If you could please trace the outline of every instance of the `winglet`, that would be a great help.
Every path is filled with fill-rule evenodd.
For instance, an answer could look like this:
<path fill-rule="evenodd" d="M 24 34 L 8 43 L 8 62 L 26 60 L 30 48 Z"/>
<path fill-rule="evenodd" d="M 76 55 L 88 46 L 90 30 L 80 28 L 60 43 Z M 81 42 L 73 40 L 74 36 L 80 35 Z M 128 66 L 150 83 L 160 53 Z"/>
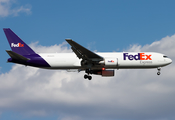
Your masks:
<path fill-rule="evenodd" d="M 8 40 L 10 46 L 13 52 L 14 52 L 21 55 L 35 54 L 35 52 L 23 41 L 9 28 L 5 28 L 3 29 L 6 36 Z"/>

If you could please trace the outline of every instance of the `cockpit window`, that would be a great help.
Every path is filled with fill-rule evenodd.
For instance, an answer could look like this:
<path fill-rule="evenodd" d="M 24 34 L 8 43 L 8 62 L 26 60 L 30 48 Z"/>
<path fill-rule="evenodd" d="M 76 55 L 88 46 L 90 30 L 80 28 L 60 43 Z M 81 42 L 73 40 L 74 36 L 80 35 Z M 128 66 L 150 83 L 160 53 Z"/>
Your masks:
<path fill-rule="evenodd" d="M 164 55 L 164 56 L 162 57 L 167 58 L 169 57 Z"/>

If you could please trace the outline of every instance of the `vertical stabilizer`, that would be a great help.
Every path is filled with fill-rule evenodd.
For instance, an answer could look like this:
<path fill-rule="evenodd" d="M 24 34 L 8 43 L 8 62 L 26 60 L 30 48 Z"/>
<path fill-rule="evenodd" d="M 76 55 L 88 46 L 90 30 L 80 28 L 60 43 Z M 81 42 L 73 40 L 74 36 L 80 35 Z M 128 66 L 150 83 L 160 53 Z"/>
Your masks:
<path fill-rule="evenodd" d="M 9 28 L 5 28 L 3 29 L 8 40 L 10 46 L 13 52 L 17 53 L 21 55 L 25 55 L 34 54 L 36 53 L 23 41 Z"/>

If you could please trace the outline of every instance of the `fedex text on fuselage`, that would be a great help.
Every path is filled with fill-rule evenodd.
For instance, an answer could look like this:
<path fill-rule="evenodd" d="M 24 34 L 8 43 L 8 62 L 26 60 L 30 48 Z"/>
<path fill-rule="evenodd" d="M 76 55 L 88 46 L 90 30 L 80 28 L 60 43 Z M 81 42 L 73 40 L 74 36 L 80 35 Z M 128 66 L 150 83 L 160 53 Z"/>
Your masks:
<path fill-rule="evenodd" d="M 151 56 L 153 55 L 148 55 L 144 53 L 139 53 L 134 55 L 132 54 L 127 53 L 123 53 L 123 59 L 125 60 L 129 59 L 127 60 L 152 60 Z"/>

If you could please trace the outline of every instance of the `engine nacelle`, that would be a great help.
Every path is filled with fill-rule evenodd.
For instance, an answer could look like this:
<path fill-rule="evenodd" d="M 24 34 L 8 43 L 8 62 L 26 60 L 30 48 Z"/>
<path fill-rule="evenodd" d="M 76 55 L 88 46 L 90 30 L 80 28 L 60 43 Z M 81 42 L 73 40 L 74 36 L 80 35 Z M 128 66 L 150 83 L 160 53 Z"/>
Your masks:
<path fill-rule="evenodd" d="M 105 66 L 108 67 L 116 67 L 118 63 L 117 59 L 115 58 L 106 58 L 104 61 Z"/>
<path fill-rule="evenodd" d="M 114 76 L 114 70 L 93 70 L 92 73 L 93 74 L 105 76 Z"/>

